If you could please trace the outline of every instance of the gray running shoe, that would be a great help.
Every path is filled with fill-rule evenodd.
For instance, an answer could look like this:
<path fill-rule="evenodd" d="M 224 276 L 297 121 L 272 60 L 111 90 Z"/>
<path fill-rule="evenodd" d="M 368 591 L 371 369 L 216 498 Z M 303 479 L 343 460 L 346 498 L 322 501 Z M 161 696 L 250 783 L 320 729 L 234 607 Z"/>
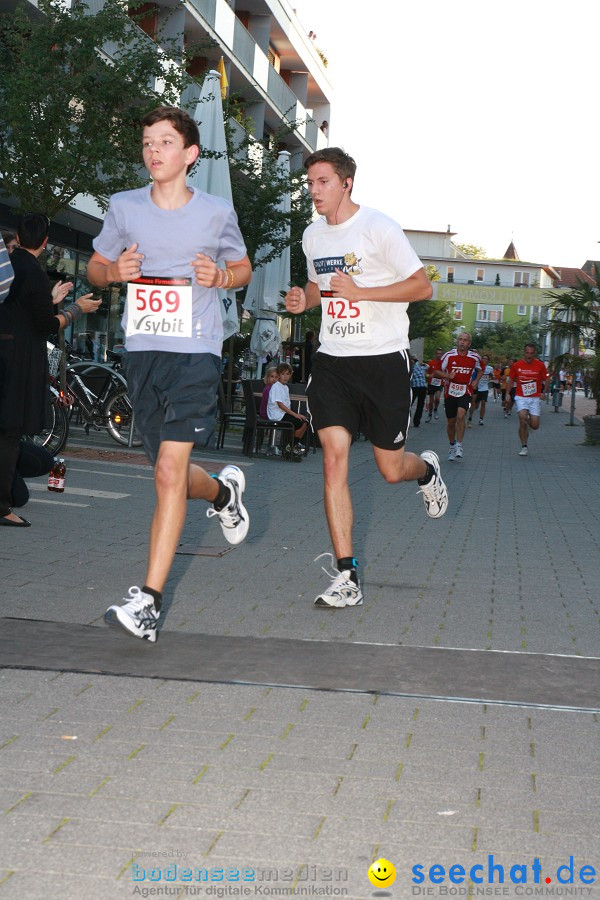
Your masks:
<path fill-rule="evenodd" d="M 350 570 L 340 571 L 333 566 L 333 558 L 331 554 L 321 554 L 315 561 L 326 555 L 330 557 L 333 573 L 322 567 L 332 580 L 330 586 L 315 598 L 315 606 L 340 608 L 363 604 L 363 595 L 359 584 L 352 579 Z"/>
<path fill-rule="evenodd" d="M 236 545 L 241 543 L 247 535 L 249 527 L 249 515 L 242 501 L 243 493 L 245 489 L 245 475 L 239 467 L 232 465 L 227 465 L 220 471 L 218 478 L 230 489 L 231 495 L 229 503 L 220 511 L 211 506 L 207 511 L 207 517 L 218 516 L 224 536 L 229 543 Z"/>
<path fill-rule="evenodd" d="M 145 640 L 156 643 L 157 635 L 156 627 L 159 619 L 159 614 L 154 605 L 154 598 L 135 585 L 129 588 L 129 599 L 123 597 L 123 605 L 113 605 L 108 608 L 104 617 L 107 624 L 113 625 L 118 624 L 130 633 Z"/>
<path fill-rule="evenodd" d="M 439 518 L 443 516 L 447 510 L 448 506 L 448 494 L 446 486 L 441 476 L 439 459 L 436 453 L 432 451 L 425 451 L 419 455 L 422 459 L 431 465 L 436 472 L 430 482 L 424 485 L 420 485 L 419 492 L 423 494 L 423 499 L 427 515 L 432 518 Z"/>

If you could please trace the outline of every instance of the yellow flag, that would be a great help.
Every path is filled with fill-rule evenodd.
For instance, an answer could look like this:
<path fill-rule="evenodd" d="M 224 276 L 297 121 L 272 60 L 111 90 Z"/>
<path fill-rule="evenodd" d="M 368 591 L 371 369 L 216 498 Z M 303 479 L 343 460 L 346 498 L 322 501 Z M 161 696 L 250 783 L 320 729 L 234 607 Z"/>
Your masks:
<path fill-rule="evenodd" d="M 222 55 L 218 64 L 217 69 L 221 77 L 220 81 L 221 97 L 223 101 L 226 99 L 227 92 L 227 88 L 229 83 L 226 74 L 224 60 Z"/>

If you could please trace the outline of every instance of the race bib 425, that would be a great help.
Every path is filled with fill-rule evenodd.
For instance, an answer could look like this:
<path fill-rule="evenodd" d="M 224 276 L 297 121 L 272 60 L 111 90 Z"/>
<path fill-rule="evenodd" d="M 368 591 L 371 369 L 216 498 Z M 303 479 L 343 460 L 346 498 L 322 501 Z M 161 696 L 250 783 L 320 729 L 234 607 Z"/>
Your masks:
<path fill-rule="evenodd" d="M 353 342 L 370 340 L 370 308 L 368 303 L 361 304 L 355 301 L 349 301 L 343 298 L 333 296 L 333 292 L 322 290 L 321 298 L 323 321 L 328 334 L 335 340 L 345 340 Z"/>
<path fill-rule="evenodd" d="M 192 337 L 192 278 L 142 277 L 127 284 L 127 311 L 126 336 L 137 334 L 187 338 Z"/>

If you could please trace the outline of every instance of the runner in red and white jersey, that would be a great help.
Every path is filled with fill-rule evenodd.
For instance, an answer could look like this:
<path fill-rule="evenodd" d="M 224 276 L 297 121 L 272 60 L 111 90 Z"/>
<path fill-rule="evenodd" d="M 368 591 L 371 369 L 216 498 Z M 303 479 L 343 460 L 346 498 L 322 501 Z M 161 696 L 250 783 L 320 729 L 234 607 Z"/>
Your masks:
<path fill-rule="evenodd" d="M 440 377 L 445 381 L 444 402 L 447 419 L 447 431 L 450 444 L 448 461 L 464 457 L 462 444 L 465 428 L 465 417 L 470 405 L 471 395 L 477 388 L 481 367 L 480 356 L 474 351 L 470 351 L 471 337 L 468 332 L 462 332 L 458 335 L 456 347 L 444 354 L 438 368 L 432 372 L 432 377 Z"/>
<path fill-rule="evenodd" d="M 442 381 L 440 377 L 435 377 L 430 373 L 439 368 L 443 354 L 442 348 L 438 348 L 435 352 L 435 356 L 428 363 L 426 367 L 426 372 L 428 379 L 427 410 L 428 414 L 425 423 L 431 422 L 433 414 L 438 420 L 438 410 L 441 392 L 443 387 Z"/>
<path fill-rule="evenodd" d="M 507 380 L 507 396 L 512 387 L 516 385 L 515 404 L 519 418 L 519 435 L 521 442 L 520 456 L 528 456 L 528 443 L 529 429 L 538 430 L 540 423 L 541 399 L 546 390 L 548 379 L 548 372 L 543 362 L 536 358 L 537 349 L 534 344 L 529 343 L 525 345 L 523 358 L 513 363 L 509 372 Z"/>

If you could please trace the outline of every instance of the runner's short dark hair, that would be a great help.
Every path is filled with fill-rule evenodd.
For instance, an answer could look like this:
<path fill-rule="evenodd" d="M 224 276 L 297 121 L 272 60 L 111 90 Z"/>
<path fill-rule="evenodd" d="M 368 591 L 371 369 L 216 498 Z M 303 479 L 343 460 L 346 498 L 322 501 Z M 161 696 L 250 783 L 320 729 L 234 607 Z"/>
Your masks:
<path fill-rule="evenodd" d="M 330 163 L 342 181 L 346 178 L 350 177 L 354 179 L 357 166 L 353 158 L 347 154 L 344 150 L 338 147 L 329 147 L 315 152 L 308 157 L 304 163 L 305 170 L 308 170 L 310 166 L 322 162 Z"/>
<path fill-rule="evenodd" d="M 524 350 L 525 349 L 528 347 L 530 347 L 534 349 L 535 353 L 539 352 L 538 351 L 538 349 L 535 343 L 531 342 L 527 342 L 524 346 Z"/>
<path fill-rule="evenodd" d="M 50 220 L 45 214 L 39 213 L 27 213 L 20 221 L 17 228 L 17 235 L 20 246 L 26 249 L 37 250 L 48 236 L 50 225 Z"/>
<path fill-rule="evenodd" d="M 168 121 L 178 133 L 183 137 L 184 149 L 196 145 L 200 148 L 200 137 L 198 125 L 192 117 L 186 112 L 176 107 L 161 106 L 147 114 L 141 119 L 141 123 L 142 127 L 149 127 L 161 121 Z M 188 174 L 195 164 L 194 162 L 187 167 Z"/>

